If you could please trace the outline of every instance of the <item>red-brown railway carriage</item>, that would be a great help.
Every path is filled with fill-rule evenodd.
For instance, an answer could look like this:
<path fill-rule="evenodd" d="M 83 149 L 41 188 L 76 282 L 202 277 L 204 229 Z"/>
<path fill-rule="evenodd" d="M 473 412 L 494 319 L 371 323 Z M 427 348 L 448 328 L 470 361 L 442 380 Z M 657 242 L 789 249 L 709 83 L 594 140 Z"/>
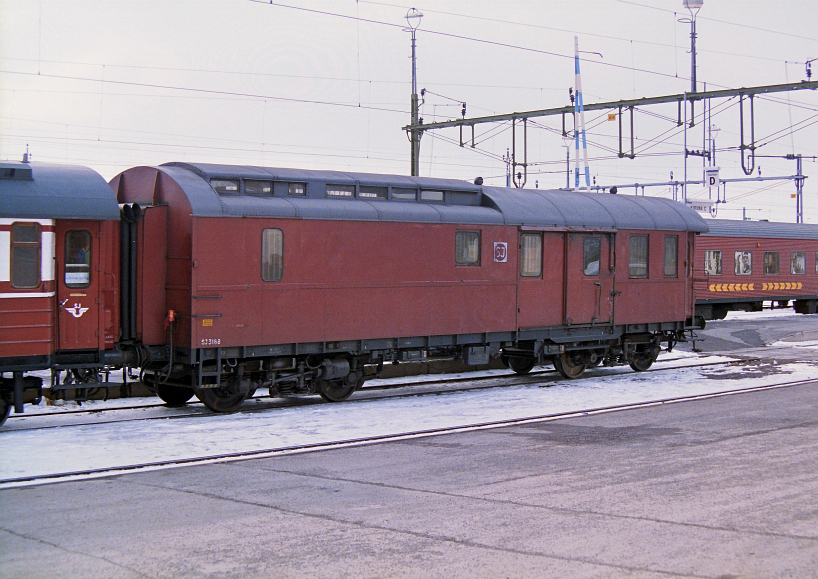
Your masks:
<path fill-rule="evenodd" d="M 101 176 L 88 168 L 34 163 L 1 163 L 0 168 L 0 398 L 2 402 L 0 422 L 5 419 L 11 406 L 22 413 L 23 390 L 40 390 L 42 379 L 24 374 L 33 370 L 50 369 L 66 373 L 68 380 L 52 382 L 52 388 L 75 388 L 75 383 L 88 384 L 97 381 L 97 370 L 128 362 L 117 347 L 120 340 L 119 313 L 119 229 L 120 209 L 110 188 Z"/>
<path fill-rule="evenodd" d="M 138 224 L 139 275 L 129 308 L 137 314 L 131 331 L 140 348 L 143 377 L 169 403 L 183 403 L 195 393 L 213 410 L 235 409 L 256 387 L 269 387 L 273 393 L 316 392 L 329 400 L 343 400 L 383 363 L 446 356 L 477 364 L 501 354 L 516 371 L 525 372 L 538 360 L 551 360 L 564 376 L 577 377 L 588 364 L 627 362 L 638 370 L 648 369 L 665 341 L 671 346 L 695 325 L 692 262 L 696 234 L 708 230 L 699 215 L 677 203 L 655 198 L 483 187 L 460 181 L 319 171 L 173 163 L 127 170 L 111 182 L 120 203 L 141 205 L 144 217 Z"/>
<path fill-rule="evenodd" d="M 818 226 L 814 225 L 754 221 L 708 220 L 709 232 L 699 237 L 697 242 L 696 277 L 697 313 L 707 319 L 723 319 L 730 310 L 759 311 L 766 300 L 783 307 L 792 302 L 798 313 L 816 313 L 818 304 Z"/>

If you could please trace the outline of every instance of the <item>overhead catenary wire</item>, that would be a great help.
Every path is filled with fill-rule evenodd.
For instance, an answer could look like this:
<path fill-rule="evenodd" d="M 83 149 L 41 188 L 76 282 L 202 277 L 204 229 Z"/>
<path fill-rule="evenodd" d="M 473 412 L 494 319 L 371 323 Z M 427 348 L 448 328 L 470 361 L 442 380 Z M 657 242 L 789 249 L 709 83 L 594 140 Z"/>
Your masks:
<path fill-rule="evenodd" d="M 482 21 L 564 33 L 572 35 L 580 34 L 592 38 L 599 38 L 641 44 L 649 46 L 658 46 L 674 49 L 674 54 L 678 46 L 660 42 L 639 40 L 604 34 L 595 33 L 585 30 L 572 30 L 528 22 L 522 22 L 462 13 L 458 13 L 432 9 L 423 6 L 422 11 L 431 14 L 438 14 Z M 716 50 L 700 49 L 700 52 L 779 62 L 779 59 L 753 55 L 748 55 Z M 408 9 L 410 5 L 401 5 L 371 0 L 360 0 L 360 3 Z"/>
<path fill-rule="evenodd" d="M 78 81 L 95 82 L 101 82 L 109 84 L 140 87 L 196 93 L 200 93 L 238 97 L 242 97 L 308 104 L 316 104 L 358 109 L 365 109 L 394 113 L 405 114 L 405 110 L 392 109 L 384 107 L 363 106 L 353 101 L 348 103 L 297 98 L 219 90 L 177 86 L 107 79 L 106 80 L 67 75 L 0 70 L 0 73 Z"/>
<path fill-rule="evenodd" d="M 502 42 L 476 38 L 458 34 L 428 29 L 424 29 L 423 33 L 433 35 L 500 47 L 573 60 L 575 56 L 530 47 L 520 46 Z M 274 4 L 266 0 L 246 0 L 249 2 L 272 6 L 278 8 L 283 8 L 345 19 L 355 20 L 356 16 L 353 16 L 309 8 L 290 5 L 278 2 Z M 603 66 L 637 72 L 669 78 L 676 79 L 676 75 L 607 62 L 594 60 L 580 59 L 585 62 L 591 62 Z M 361 21 L 369 23 L 404 29 L 404 25 L 370 19 L 362 18 Z"/>

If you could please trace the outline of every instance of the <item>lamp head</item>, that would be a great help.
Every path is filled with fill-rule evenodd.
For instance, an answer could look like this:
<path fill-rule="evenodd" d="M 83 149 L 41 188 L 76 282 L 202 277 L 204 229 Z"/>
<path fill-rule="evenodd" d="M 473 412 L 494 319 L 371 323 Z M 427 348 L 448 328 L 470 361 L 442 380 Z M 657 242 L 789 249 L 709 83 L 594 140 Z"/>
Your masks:
<path fill-rule="evenodd" d="M 690 11 L 691 15 L 695 16 L 702 7 L 704 0 L 683 0 L 684 7 Z"/>
<path fill-rule="evenodd" d="M 406 18 L 409 28 L 413 31 L 417 30 L 420 25 L 421 18 L 423 17 L 423 14 L 416 9 L 412 8 L 406 13 Z"/>

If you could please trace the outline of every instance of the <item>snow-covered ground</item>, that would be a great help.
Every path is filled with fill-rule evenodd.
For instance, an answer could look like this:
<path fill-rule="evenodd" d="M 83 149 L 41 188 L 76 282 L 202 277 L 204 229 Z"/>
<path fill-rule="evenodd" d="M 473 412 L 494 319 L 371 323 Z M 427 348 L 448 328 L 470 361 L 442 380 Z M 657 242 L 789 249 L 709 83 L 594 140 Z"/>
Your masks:
<path fill-rule="evenodd" d="M 130 418 L 179 413 L 162 407 L 143 410 L 118 410 L 115 419 L 124 421 L 35 430 L 0 430 L 0 480 L 54 474 L 259 450 L 269 450 L 449 427 L 469 426 L 500 420 L 518 419 L 756 387 L 775 383 L 818 378 L 818 366 L 809 363 L 717 365 L 692 368 L 692 364 L 725 361 L 715 356 L 703 357 L 676 352 L 662 355 L 652 371 L 644 373 L 598 369 L 575 381 L 560 380 L 503 387 L 446 392 L 441 394 L 373 399 L 357 393 L 349 402 L 337 404 L 322 403 L 231 414 L 169 418 L 165 420 L 126 421 Z M 98 410 L 136 402 L 132 400 L 85 403 L 83 407 Z M 49 419 L 13 417 L 10 421 L 33 421 Z M 74 403 L 68 403 L 61 410 L 78 409 Z M 798 347 L 818 348 L 818 344 L 797 344 Z M 95 419 L 104 420 L 104 413 L 94 413 Z M 260 403 L 249 400 L 248 409 Z M 677 368 L 657 371 L 664 366 Z M 50 412 L 61 411 L 56 406 Z"/>

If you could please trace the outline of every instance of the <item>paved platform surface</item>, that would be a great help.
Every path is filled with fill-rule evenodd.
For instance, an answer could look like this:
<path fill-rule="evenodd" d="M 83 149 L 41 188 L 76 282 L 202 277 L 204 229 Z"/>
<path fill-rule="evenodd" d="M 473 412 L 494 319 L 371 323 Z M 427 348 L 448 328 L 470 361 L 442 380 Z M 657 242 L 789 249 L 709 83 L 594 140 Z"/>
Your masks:
<path fill-rule="evenodd" d="M 0 578 L 59 578 L 394 577 L 818 577 L 818 384 L 569 419 L 274 458 L 176 469 L 0 491 Z"/>

